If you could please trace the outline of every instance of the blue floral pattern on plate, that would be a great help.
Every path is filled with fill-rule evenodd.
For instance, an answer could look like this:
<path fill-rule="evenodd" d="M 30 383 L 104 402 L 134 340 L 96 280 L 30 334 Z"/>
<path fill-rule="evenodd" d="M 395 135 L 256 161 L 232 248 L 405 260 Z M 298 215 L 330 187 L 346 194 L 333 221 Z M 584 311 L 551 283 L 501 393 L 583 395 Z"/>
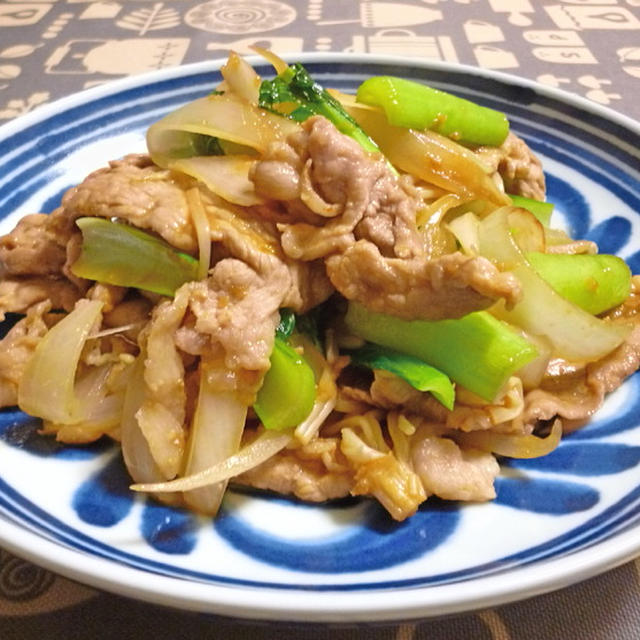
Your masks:
<path fill-rule="evenodd" d="M 505 461 L 493 504 L 466 506 L 430 499 L 411 520 L 396 524 L 372 501 L 350 499 L 320 506 L 238 490 L 229 491 L 218 520 L 213 521 L 133 495 L 117 447 L 104 442 L 76 448 L 63 446 L 37 435 L 38 423 L 15 410 L 0 413 L 0 448 L 4 465 L 0 486 L 0 514 L 11 526 L 4 542 L 19 548 L 20 530 L 44 537 L 50 546 L 111 563 L 115 573 L 107 588 L 152 574 L 167 581 L 140 591 L 140 596 L 161 601 L 161 588 L 177 596 L 174 582 L 211 588 L 209 604 L 185 604 L 208 610 L 220 610 L 220 586 L 231 585 L 251 616 L 250 594 L 274 591 L 316 594 L 319 610 L 332 608 L 345 619 L 358 607 L 349 600 L 322 600 L 333 592 L 383 598 L 389 589 L 412 589 L 427 600 L 442 586 L 474 584 L 490 578 L 492 586 L 550 561 L 580 556 L 595 546 L 607 549 L 612 562 L 621 559 L 607 544 L 639 525 L 640 498 L 637 470 L 640 459 L 640 376 L 635 375 L 613 395 L 588 426 L 567 436 L 556 451 L 541 460 Z M 514 128 L 540 155 L 546 168 L 549 200 L 556 202 L 556 217 L 574 236 L 597 241 L 602 251 L 622 254 L 636 273 L 640 273 L 638 131 L 602 112 L 585 114 L 582 107 L 548 92 L 519 87 L 503 77 L 439 65 L 405 65 L 371 58 L 352 63 L 310 60 L 309 67 L 323 84 L 352 91 L 364 77 L 388 73 L 421 79 L 507 112 Z M 207 92 L 218 79 L 217 73 L 198 66 L 116 85 L 60 104 L 1 130 L 11 149 L 0 160 L 0 210 L 5 230 L 23 213 L 54 209 L 65 189 L 121 152 L 144 150 L 144 128 L 170 109 Z M 101 580 L 79 559 L 72 572 L 75 577 Z M 402 616 L 408 611 L 399 604 L 388 617 Z M 421 614 L 432 612 L 427 604 L 421 604 Z M 287 609 L 281 601 L 272 611 Z"/>

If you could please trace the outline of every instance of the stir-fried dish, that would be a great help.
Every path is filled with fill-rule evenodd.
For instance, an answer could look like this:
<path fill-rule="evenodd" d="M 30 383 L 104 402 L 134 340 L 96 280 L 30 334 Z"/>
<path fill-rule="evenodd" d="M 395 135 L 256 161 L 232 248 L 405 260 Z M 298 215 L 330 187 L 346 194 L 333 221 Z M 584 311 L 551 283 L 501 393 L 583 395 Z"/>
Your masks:
<path fill-rule="evenodd" d="M 367 79 L 353 96 L 320 87 L 304 68 L 263 52 L 276 68 L 275 78 L 264 80 L 241 58 L 232 53 L 215 90 L 167 115 L 147 130 L 147 154 L 116 159 L 68 191 L 56 211 L 25 216 L 1 241 L 0 313 L 15 322 L 0 342 L 0 402 L 42 419 L 42 432 L 66 443 L 88 443 L 107 436 L 119 442 L 134 489 L 206 514 L 216 514 L 229 482 L 319 502 L 350 495 L 374 497 L 399 521 L 408 517 L 430 496 L 463 501 L 491 500 L 501 457 L 536 457 L 553 451 L 564 430 L 580 426 L 640 364 L 639 281 L 619 257 L 598 254 L 593 242 L 574 240 L 551 224 L 541 164 L 502 114 L 414 82 L 388 76 Z"/>

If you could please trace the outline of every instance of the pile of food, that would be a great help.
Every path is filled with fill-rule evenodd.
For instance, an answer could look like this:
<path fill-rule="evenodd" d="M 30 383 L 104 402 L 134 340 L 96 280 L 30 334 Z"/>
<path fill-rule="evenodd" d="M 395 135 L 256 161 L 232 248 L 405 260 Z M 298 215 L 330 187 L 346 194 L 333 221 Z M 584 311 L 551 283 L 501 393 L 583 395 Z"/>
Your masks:
<path fill-rule="evenodd" d="M 263 81 L 244 60 L 233 54 L 222 69 L 223 82 L 210 94 L 181 107 L 148 128 L 148 153 L 115 160 L 67 192 L 53 213 L 26 215 L 0 242 L 0 313 L 17 320 L 0 342 L 0 401 L 42 419 L 42 432 L 66 443 L 86 443 L 105 437 L 118 441 L 135 489 L 206 514 L 216 514 L 229 481 L 317 502 L 351 495 L 375 497 L 397 521 L 410 517 L 431 494 L 447 500 L 482 501 L 493 499 L 499 458 L 544 456 L 558 445 L 563 431 L 587 420 L 609 394 L 640 366 L 640 317 L 637 312 L 639 283 L 619 257 L 597 254 L 597 247 L 551 227 L 542 166 L 524 142 L 511 132 L 505 115 L 413 82 L 387 76 L 369 78 L 354 96 L 320 88 L 304 68 L 263 52 L 276 68 L 276 78 Z"/>

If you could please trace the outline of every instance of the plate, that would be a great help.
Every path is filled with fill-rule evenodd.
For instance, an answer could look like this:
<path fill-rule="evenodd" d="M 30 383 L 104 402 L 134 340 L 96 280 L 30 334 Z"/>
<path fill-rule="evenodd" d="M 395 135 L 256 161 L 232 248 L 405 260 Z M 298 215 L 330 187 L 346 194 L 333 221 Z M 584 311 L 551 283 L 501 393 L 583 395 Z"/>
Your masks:
<path fill-rule="evenodd" d="M 410 520 L 397 525 L 373 501 L 351 499 L 319 506 L 248 492 L 230 491 L 215 522 L 131 496 L 117 447 L 104 443 L 78 448 L 64 447 L 37 435 L 38 422 L 13 409 L 0 414 L 0 544 L 13 552 L 68 577 L 126 596 L 186 609 L 250 618 L 310 621 L 378 621 L 442 615 L 495 605 L 562 587 L 622 563 L 640 552 L 640 376 L 636 374 L 611 396 L 589 425 L 565 438 L 557 451 L 540 460 L 510 462 L 497 480 L 497 500 L 488 504 L 464 506 L 431 499 Z M 397 58 L 322 54 L 298 56 L 323 85 L 349 91 L 370 75 L 392 74 L 420 80 L 507 112 L 514 130 L 541 156 L 546 170 L 550 200 L 556 202 L 556 221 L 568 227 L 574 236 L 598 241 L 601 251 L 623 255 L 636 273 L 640 270 L 640 129 L 635 122 L 569 95 L 501 74 L 463 67 Z M 25 213 L 53 210 L 64 191 L 94 169 L 125 153 L 144 150 L 145 127 L 176 106 L 208 92 L 219 79 L 218 66 L 207 62 L 118 81 L 62 100 L 0 128 L 0 211 L 4 233 Z M 258 72 L 271 76 L 269 66 L 260 61 Z"/>

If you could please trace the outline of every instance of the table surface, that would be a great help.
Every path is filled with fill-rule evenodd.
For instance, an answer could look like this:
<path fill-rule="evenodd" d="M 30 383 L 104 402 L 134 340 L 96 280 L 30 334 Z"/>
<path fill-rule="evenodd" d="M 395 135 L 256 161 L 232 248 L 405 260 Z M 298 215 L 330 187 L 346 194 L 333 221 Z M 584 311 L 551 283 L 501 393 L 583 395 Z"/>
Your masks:
<path fill-rule="evenodd" d="M 266 0 L 154 1 L 58 0 L 25 2 L 0 0 L 0 124 L 58 98 L 123 76 L 160 68 L 225 56 L 229 49 L 248 54 L 253 43 L 280 53 L 327 51 L 405 55 L 468 64 L 515 74 L 583 96 L 640 121 L 640 0 L 383 0 Z M 346 640 L 360 637 L 403 640 L 429 638 L 493 638 L 497 640 L 536 638 L 638 638 L 640 634 L 640 560 L 632 562 L 574 586 L 514 604 L 448 618 L 366 628 L 284 624 L 275 626 L 169 610 L 95 590 L 52 574 L 0 549 L 0 639 L 62 638 L 75 637 L 238 638 L 251 634 L 259 640 L 284 633 L 289 638 Z"/>

